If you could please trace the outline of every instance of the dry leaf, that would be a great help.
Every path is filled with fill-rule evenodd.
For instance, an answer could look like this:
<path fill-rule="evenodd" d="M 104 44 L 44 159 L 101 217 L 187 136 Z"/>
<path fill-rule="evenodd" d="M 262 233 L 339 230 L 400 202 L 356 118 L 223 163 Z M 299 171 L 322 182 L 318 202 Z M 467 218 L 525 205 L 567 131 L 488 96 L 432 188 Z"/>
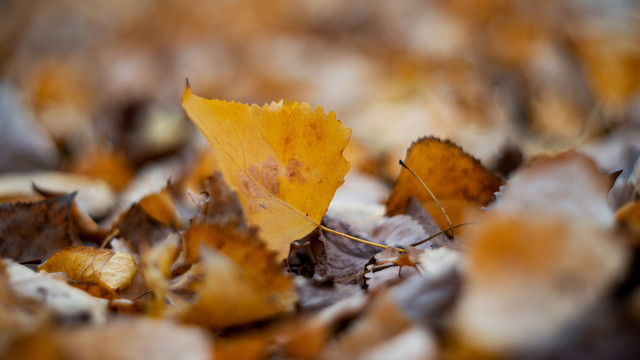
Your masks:
<path fill-rule="evenodd" d="M 362 276 L 355 276 L 363 271 L 370 258 L 376 254 L 381 249 L 358 242 L 353 241 L 342 236 L 320 230 L 319 235 L 319 240 L 323 243 L 324 247 L 316 256 L 318 262 L 315 268 L 315 272 L 322 277 L 327 277 L 342 281 L 348 279 L 347 283 L 362 283 Z M 361 238 L 366 239 L 363 235 L 356 233 L 351 226 L 339 220 L 326 216 L 323 220 L 324 225 L 340 232 Z"/>
<path fill-rule="evenodd" d="M 260 227 L 262 236 L 271 247 L 278 250 L 281 255 L 286 253 L 290 242 L 303 237 L 319 226 L 337 187 L 343 183 L 343 178 L 349 168 L 349 164 L 341 154 L 349 140 L 350 130 L 342 126 L 333 113 L 326 115 L 320 106 L 313 110 L 309 105 L 274 103 L 261 107 L 206 99 L 193 95 L 188 85 L 183 96 L 182 104 L 189 116 L 200 129 L 214 148 L 222 171 L 226 180 L 237 192 L 249 223 Z"/>
<path fill-rule="evenodd" d="M 53 254 L 56 250 L 72 245 L 70 234 L 70 214 L 75 195 L 74 193 L 56 198 L 44 200 L 32 203 L 0 204 L 0 255 L 4 258 L 8 258 L 18 261 L 37 259 L 45 259 Z"/>
<path fill-rule="evenodd" d="M 349 327 L 343 331 L 337 341 L 330 344 L 325 348 L 324 357 L 329 358 L 354 359 L 370 350 L 374 346 L 378 345 L 403 332 L 411 326 L 411 322 L 394 301 L 389 294 L 382 292 L 372 299 L 365 313 Z"/>
<path fill-rule="evenodd" d="M 184 312 L 183 320 L 192 323 L 214 327 L 218 329 L 265 319 L 292 309 L 296 296 L 289 277 L 278 271 L 272 270 L 268 273 L 256 273 L 261 265 L 248 262 L 239 264 L 230 257 L 216 250 L 203 248 L 202 258 L 202 265 L 205 276 L 203 284 L 197 293 L 195 303 Z M 256 258 L 259 254 L 246 253 L 246 255 Z"/>
<path fill-rule="evenodd" d="M 71 166 L 72 172 L 83 174 L 94 178 L 98 178 L 103 180 L 116 190 L 122 190 L 134 176 L 135 172 L 133 167 L 129 160 L 121 153 L 105 147 L 99 147 L 91 152 L 80 154 L 79 158 L 75 159 Z"/>
<path fill-rule="evenodd" d="M 407 152 L 405 164 L 421 178 L 445 209 L 453 225 L 463 223 L 463 217 L 468 209 L 477 209 L 489 203 L 494 192 L 498 191 L 501 182 L 482 166 L 480 162 L 452 143 L 434 138 L 423 138 L 412 144 Z M 387 215 L 405 214 L 411 196 L 416 197 L 429 212 L 441 229 L 445 229 L 449 226 L 440 209 L 427 192 L 410 172 L 403 168 L 395 183 L 387 204 Z"/>
<path fill-rule="evenodd" d="M 19 301 L 21 308 L 38 317 L 50 310 L 55 319 L 64 323 L 74 323 L 91 322 L 102 323 L 106 320 L 107 312 L 107 300 L 99 299 L 69 285 L 57 275 L 42 273 L 37 273 L 23 265 L 5 260 L 11 291 Z"/>
<path fill-rule="evenodd" d="M 640 243 L 640 198 L 634 202 L 630 202 L 624 205 L 617 210 L 615 214 L 615 218 L 618 226 L 624 229 L 628 229 L 634 237 L 635 244 Z"/>
<path fill-rule="evenodd" d="M 40 330 L 32 335 L 24 336 L 13 343 L 6 353 L 2 354 L 3 359 L 32 359 L 57 360 L 61 359 L 78 360 L 85 359 L 108 360 L 136 360 L 144 358 L 164 360 L 182 359 L 197 360 L 207 360 L 212 358 L 213 351 L 210 339 L 206 332 L 201 329 L 182 325 L 167 320 L 143 318 L 118 319 L 118 320 L 99 326 L 74 327 L 65 329 L 50 329 Z"/>
<path fill-rule="evenodd" d="M 611 226 L 613 222 L 612 214 L 607 198 L 609 187 L 608 176 L 598 169 L 594 161 L 586 155 L 573 151 L 553 156 L 540 157 L 533 160 L 529 166 L 517 172 L 513 176 L 498 194 L 498 199 L 490 208 L 507 213 L 518 214 L 533 213 L 538 214 L 555 215 L 571 222 L 578 222 L 595 223 L 605 227 Z"/>
<path fill-rule="evenodd" d="M 140 253 L 141 246 L 151 246 L 164 240 L 175 230 L 157 220 L 148 213 L 145 210 L 140 204 L 134 204 L 126 213 L 122 215 L 121 220 L 113 228 L 118 230 L 118 237 L 127 242 L 132 253 Z"/>
<path fill-rule="evenodd" d="M 50 273 L 58 272 L 62 272 L 67 274 L 71 280 L 80 283 L 95 283 L 106 286 L 113 291 L 123 290 L 130 285 L 136 273 L 136 267 L 134 259 L 130 254 L 121 252 L 116 252 L 110 249 L 102 249 L 87 247 L 76 246 L 65 248 L 57 252 L 38 267 L 38 270 L 44 270 Z"/>
<path fill-rule="evenodd" d="M 103 217 L 110 211 L 115 202 L 115 197 L 112 189 L 107 183 L 97 178 L 94 178 L 83 175 L 51 171 L 46 172 L 35 172 L 24 174 L 17 174 L 5 173 L 0 176 L 0 198 L 19 195 L 28 196 L 41 191 L 52 193 L 65 194 L 77 192 L 76 201 L 79 207 L 91 216 L 98 217 Z"/>
<path fill-rule="evenodd" d="M 178 229 L 182 227 L 182 220 L 173 200 L 169 187 L 170 185 L 169 185 L 157 193 L 149 194 L 142 198 L 138 203 L 141 208 L 154 219 L 167 226 Z"/>
<path fill-rule="evenodd" d="M 457 327 L 463 338 L 478 347 L 495 351 L 535 348 L 553 343 L 562 329 L 578 320 L 598 300 L 604 296 L 605 292 L 620 275 L 625 263 L 626 253 L 619 242 L 596 224 L 582 223 L 576 225 L 564 219 L 542 214 L 536 216 L 491 212 L 476 226 L 464 240 L 468 247 L 464 276 L 465 282 L 462 299 L 456 315 Z"/>

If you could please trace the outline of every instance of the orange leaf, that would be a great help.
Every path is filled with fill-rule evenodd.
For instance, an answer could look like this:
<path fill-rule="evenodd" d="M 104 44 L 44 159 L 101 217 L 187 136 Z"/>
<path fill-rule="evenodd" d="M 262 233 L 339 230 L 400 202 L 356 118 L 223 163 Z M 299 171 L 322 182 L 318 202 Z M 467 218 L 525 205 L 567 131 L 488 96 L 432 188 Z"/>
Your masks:
<path fill-rule="evenodd" d="M 291 278 L 283 273 L 276 260 L 276 253 L 267 249 L 264 244 L 251 231 L 239 232 L 233 228 L 214 225 L 196 224 L 190 228 L 184 237 L 185 253 L 187 260 L 202 258 L 202 263 L 197 263 L 194 267 L 203 266 L 205 280 L 202 287 L 196 290 L 199 297 L 195 304 L 185 314 L 185 320 L 217 327 L 223 327 L 258 320 L 285 311 L 291 307 L 296 297 L 293 290 Z M 202 243 L 216 249 L 206 251 L 201 255 Z"/>
<path fill-rule="evenodd" d="M 229 257 L 219 251 L 205 248 L 202 254 L 203 258 L 201 263 L 197 263 L 192 269 L 196 269 L 201 266 L 205 276 L 203 282 L 193 306 L 189 307 L 183 315 L 183 321 L 220 328 L 248 323 L 254 321 L 265 319 L 293 308 L 296 297 L 290 278 L 280 272 L 273 272 L 257 277 L 253 273 L 250 263 L 239 264 Z"/>
<path fill-rule="evenodd" d="M 445 209 L 453 225 L 460 224 L 467 208 L 479 208 L 489 202 L 494 192 L 498 191 L 501 184 L 499 180 L 482 166 L 480 162 L 449 141 L 442 141 L 436 138 L 423 138 L 412 144 L 407 153 L 405 164 L 415 172 L 429 188 Z M 394 185 L 387 204 L 387 211 L 388 215 L 404 214 L 411 196 L 416 197 L 429 212 L 441 229 L 448 228 L 448 224 L 441 211 L 429 194 L 421 185 L 404 167 Z"/>
<path fill-rule="evenodd" d="M 224 178 L 238 194 L 248 222 L 261 228 L 261 235 L 271 247 L 283 254 L 287 251 L 290 242 L 303 237 L 318 227 L 336 190 L 343 182 L 343 178 L 349 168 L 349 163 L 341 156 L 350 136 L 350 130 L 342 126 L 331 111 L 327 116 L 320 106 L 314 109 L 307 104 L 286 104 L 273 102 L 263 107 L 201 98 L 193 94 L 188 85 L 182 98 L 182 105 L 191 119 L 199 128 L 215 149 Z"/>
<path fill-rule="evenodd" d="M 54 254 L 44 263 L 38 267 L 38 270 L 44 270 L 51 273 L 56 272 L 62 272 L 67 274 L 72 281 L 84 283 L 97 283 L 101 285 L 105 285 L 110 289 L 114 291 L 124 289 L 130 285 L 136 273 L 136 267 L 134 259 L 130 254 L 121 252 L 116 252 L 110 249 L 101 249 L 89 247 L 75 246 L 65 248 L 60 250 Z"/>

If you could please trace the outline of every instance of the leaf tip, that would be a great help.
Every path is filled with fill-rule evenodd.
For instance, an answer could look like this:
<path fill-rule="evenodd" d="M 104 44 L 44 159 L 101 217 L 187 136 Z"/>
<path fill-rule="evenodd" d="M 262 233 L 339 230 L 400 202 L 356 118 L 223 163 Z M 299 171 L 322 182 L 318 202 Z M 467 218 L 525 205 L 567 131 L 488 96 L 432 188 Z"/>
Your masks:
<path fill-rule="evenodd" d="M 185 88 L 182 99 L 181 103 L 184 104 L 187 98 L 191 96 L 192 95 L 191 86 L 188 78 L 186 78 Z"/>

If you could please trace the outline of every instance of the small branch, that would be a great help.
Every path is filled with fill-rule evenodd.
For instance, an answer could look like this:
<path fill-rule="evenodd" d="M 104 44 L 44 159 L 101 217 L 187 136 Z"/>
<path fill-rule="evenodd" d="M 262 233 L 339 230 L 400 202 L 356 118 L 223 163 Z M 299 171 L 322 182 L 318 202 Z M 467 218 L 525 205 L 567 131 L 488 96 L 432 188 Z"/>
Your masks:
<path fill-rule="evenodd" d="M 457 242 L 456 236 L 455 234 L 454 227 L 451 222 L 445 210 L 441 204 L 435 196 L 427 186 L 417 174 L 412 170 L 401 160 L 399 160 L 399 164 L 411 173 L 419 182 L 429 194 L 439 207 L 445 218 L 449 226 L 447 230 L 451 230 L 452 235 L 453 239 Z"/>

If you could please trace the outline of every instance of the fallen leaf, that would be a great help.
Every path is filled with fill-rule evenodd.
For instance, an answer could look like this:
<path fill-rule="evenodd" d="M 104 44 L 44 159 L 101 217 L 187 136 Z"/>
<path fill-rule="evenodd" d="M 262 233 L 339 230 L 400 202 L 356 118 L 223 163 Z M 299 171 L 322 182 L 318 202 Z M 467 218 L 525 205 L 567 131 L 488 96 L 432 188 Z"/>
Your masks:
<path fill-rule="evenodd" d="M 8 258 L 18 261 L 37 259 L 46 259 L 59 249 L 73 244 L 70 234 L 70 212 L 75 197 L 74 193 L 57 198 L 48 199 L 32 203 L 0 204 L 0 253 L 3 258 Z"/>
<path fill-rule="evenodd" d="M 636 200 L 636 201 L 627 203 L 618 209 L 615 214 L 615 219 L 617 223 L 620 228 L 627 229 L 633 234 L 636 244 L 638 244 L 640 236 L 640 199 Z"/>
<path fill-rule="evenodd" d="M 480 162 L 449 141 L 443 141 L 436 138 L 422 138 L 412 144 L 407 152 L 405 164 L 418 175 L 439 201 L 447 213 L 453 226 L 463 222 L 466 211 L 470 209 L 479 209 L 489 203 L 494 192 L 498 191 L 501 181 L 484 168 Z M 445 229 L 449 226 L 441 210 L 428 193 L 411 173 L 403 168 L 393 187 L 387 203 L 387 215 L 405 214 L 411 196 L 416 197 L 429 212 L 441 229 Z"/>
<path fill-rule="evenodd" d="M 332 281 L 321 282 L 299 276 L 298 275 L 295 279 L 298 296 L 298 304 L 299 308 L 308 311 L 317 311 L 326 308 L 339 302 L 340 301 L 357 294 L 361 294 L 365 291 L 359 286 L 355 285 L 335 283 Z"/>
<path fill-rule="evenodd" d="M 463 240 L 468 249 L 465 255 L 464 280 L 464 289 L 456 315 L 456 328 L 465 340 L 479 348 L 496 352 L 520 350 L 525 351 L 556 341 L 561 330 L 579 320 L 605 293 L 621 275 L 626 263 L 627 255 L 619 240 L 596 223 L 575 222 L 553 215 L 552 211 L 538 215 L 492 211 L 485 216 L 481 223 L 474 226 Z"/>
<path fill-rule="evenodd" d="M 411 327 L 411 322 L 398 306 L 388 292 L 382 292 L 370 300 L 369 305 L 364 314 L 356 320 L 350 324 L 348 328 L 343 331 L 337 341 L 329 344 L 325 349 L 323 354 L 325 358 L 354 359 L 370 350 L 373 346 L 378 346 L 393 337 L 403 332 Z"/>
<path fill-rule="evenodd" d="M 421 225 L 424 231 L 430 237 L 434 236 L 428 241 L 431 243 L 431 247 L 448 246 L 455 246 L 445 233 L 441 232 L 440 227 L 436 224 L 434 219 L 415 197 L 412 196 L 407 207 L 406 214 Z M 414 245 L 421 249 L 425 249 L 424 245 Z M 435 234 L 440 233 L 439 236 Z"/>
<path fill-rule="evenodd" d="M 30 196 L 40 191 L 51 193 L 64 194 L 78 192 L 75 200 L 80 208 L 89 215 L 95 217 L 104 217 L 111 209 L 115 202 L 115 196 L 113 191 L 107 183 L 99 179 L 77 174 L 52 171 L 47 172 L 17 173 L 5 173 L 0 176 L 0 198 L 19 195 L 24 196 Z"/>
<path fill-rule="evenodd" d="M 141 208 L 154 219 L 167 226 L 177 229 L 182 228 L 182 220 L 173 200 L 170 190 L 169 191 L 170 183 L 165 188 L 158 192 L 151 194 L 149 194 L 142 198 L 138 203 Z"/>
<path fill-rule="evenodd" d="M 123 290 L 130 285 L 136 273 L 136 266 L 133 258 L 129 253 L 116 252 L 110 249 L 102 249 L 87 247 L 76 246 L 65 248 L 55 253 L 41 265 L 37 269 L 44 270 L 50 273 L 61 272 L 65 273 L 72 280 L 79 283 L 92 283 L 103 284 L 113 291 Z"/>
<path fill-rule="evenodd" d="M 123 214 L 120 221 L 114 227 L 114 231 L 116 228 L 118 237 L 128 242 L 131 253 L 139 254 L 142 246 L 151 246 L 164 240 L 171 234 L 176 231 L 172 228 L 164 224 L 157 220 L 148 213 L 144 209 L 140 204 L 133 204 L 127 212 Z"/>
<path fill-rule="evenodd" d="M 197 218 L 192 220 L 192 223 L 201 223 L 235 227 L 239 229 L 243 229 L 247 228 L 242 208 L 236 193 L 231 191 L 225 182 L 221 173 L 217 171 L 215 174 L 207 178 L 204 182 L 207 199 L 200 204 L 200 214 Z"/>
<path fill-rule="evenodd" d="M 71 324 L 76 323 L 90 322 L 103 323 L 107 316 L 107 301 L 92 296 L 67 284 L 61 277 L 53 274 L 37 273 L 23 265 L 5 260 L 11 291 L 19 301 L 22 308 L 33 314 L 41 316 L 50 310 L 49 316 L 53 316 L 58 321 Z"/>
<path fill-rule="evenodd" d="M 30 171 L 45 168 L 53 168 L 59 159 L 55 144 L 51 136 L 37 121 L 20 94 L 21 90 L 13 86 L 10 81 L 1 81 L 0 86 L 0 132 L 0 144 L 3 154 L 0 160 L 0 173 L 5 173 L 11 171 Z"/>
<path fill-rule="evenodd" d="M 129 160 L 120 152 L 104 147 L 99 147 L 93 151 L 80 154 L 79 158 L 76 158 L 70 167 L 73 172 L 86 175 L 95 178 L 101 179 L 108 183 L 111 187 L 117 191 L 122 190 L 135 175 L 135 170 Z"/>
<path fill-rule="evenodd" d="M 292 309 L 295 301 L 296 296 L 289 277 L 274 269 L 269 272 L 255 273 L 261 268 L 260 264 L 248 263 L 239 264 L 231 257 L 217 250 L 203 248 L 202 258 L 202 264 L 205 275 L 203 285 L 198 291 L 194 304 L 184 312 L 182 319 L 187 322 L 209 326 L 219 329 L 265 319 Z M 255 259 L 259 254 L 247 253 L 245 254 Z"/>
<path fill-rule="evenodd" d="M 143 358 L 150 358 L 164 360 L 176 359 L 207 360 L 212 358 L 213 350 L 210 338 L 204 330 L 189 326 L 177 324 L 169 320 L 131 317 L 117 320 L 100 326 L 73 327 L 66 329 L 45 329 L 24 337 L 13 344 L 2 357 L 12 359 L 27 359 L 33 356 L 44 360 L 69 359 L 123 360 L 137 360 Z"/>
<path fill-rule="evenodd" d="M 569 151 L 555 156 L 541 156 L 531 161 L 530 165 L 514 174 L 497 195 L 498 199 L 491 205 L 491 209 L 507 213 L 520 214 L 528 213 L 554 215 L 572 222 L 592 222 L 607 228 L 613 224 L 612 212 L 607 199 L 609 188 L 608 176 L 598 169 L 594 161 L 586 155 L 573 151 Z"/>
<path fill-rule="evenodd" d="M 303 237 L 319 226 L 336 189 L 343 183 L 343 178 L 349 168 L 349 164 L 341 154 L 349 140 L 350 130 L 342 126 L 333 113 L 326 115 L 320 106 L 313 110 L 309 105 L 274 103 L 261 107 L 201 98 L 193 94 L 187 85 L 181 104 L 191 119 L 197 125 L 214 148 L 223 174 L 226 180 L 238 194 L 249 224 L 258 226 L 261 230 L 261 237 L 282 255 L 286 253 L 290 242 Z"/>
<path fill-rule="evenodd" d="M 363 271 L 370 258 L 380 251 L 379 249 L 363 243 L 353 241 L 342 236 L 320 230 L 319 235 L 319 239 L 325 247 L 316 255 L 317 261 L 315 268 L 315 273 L 321 276 L 330 278 L 352 284 L 362 283 L 362 276 L 355 276 Z M 323 220 L 323 224 L 332 229 L 361 238 L 366 239 L 364 235 L 357 233 L 347 224 L 339 220 L 326 216 Z"/>

